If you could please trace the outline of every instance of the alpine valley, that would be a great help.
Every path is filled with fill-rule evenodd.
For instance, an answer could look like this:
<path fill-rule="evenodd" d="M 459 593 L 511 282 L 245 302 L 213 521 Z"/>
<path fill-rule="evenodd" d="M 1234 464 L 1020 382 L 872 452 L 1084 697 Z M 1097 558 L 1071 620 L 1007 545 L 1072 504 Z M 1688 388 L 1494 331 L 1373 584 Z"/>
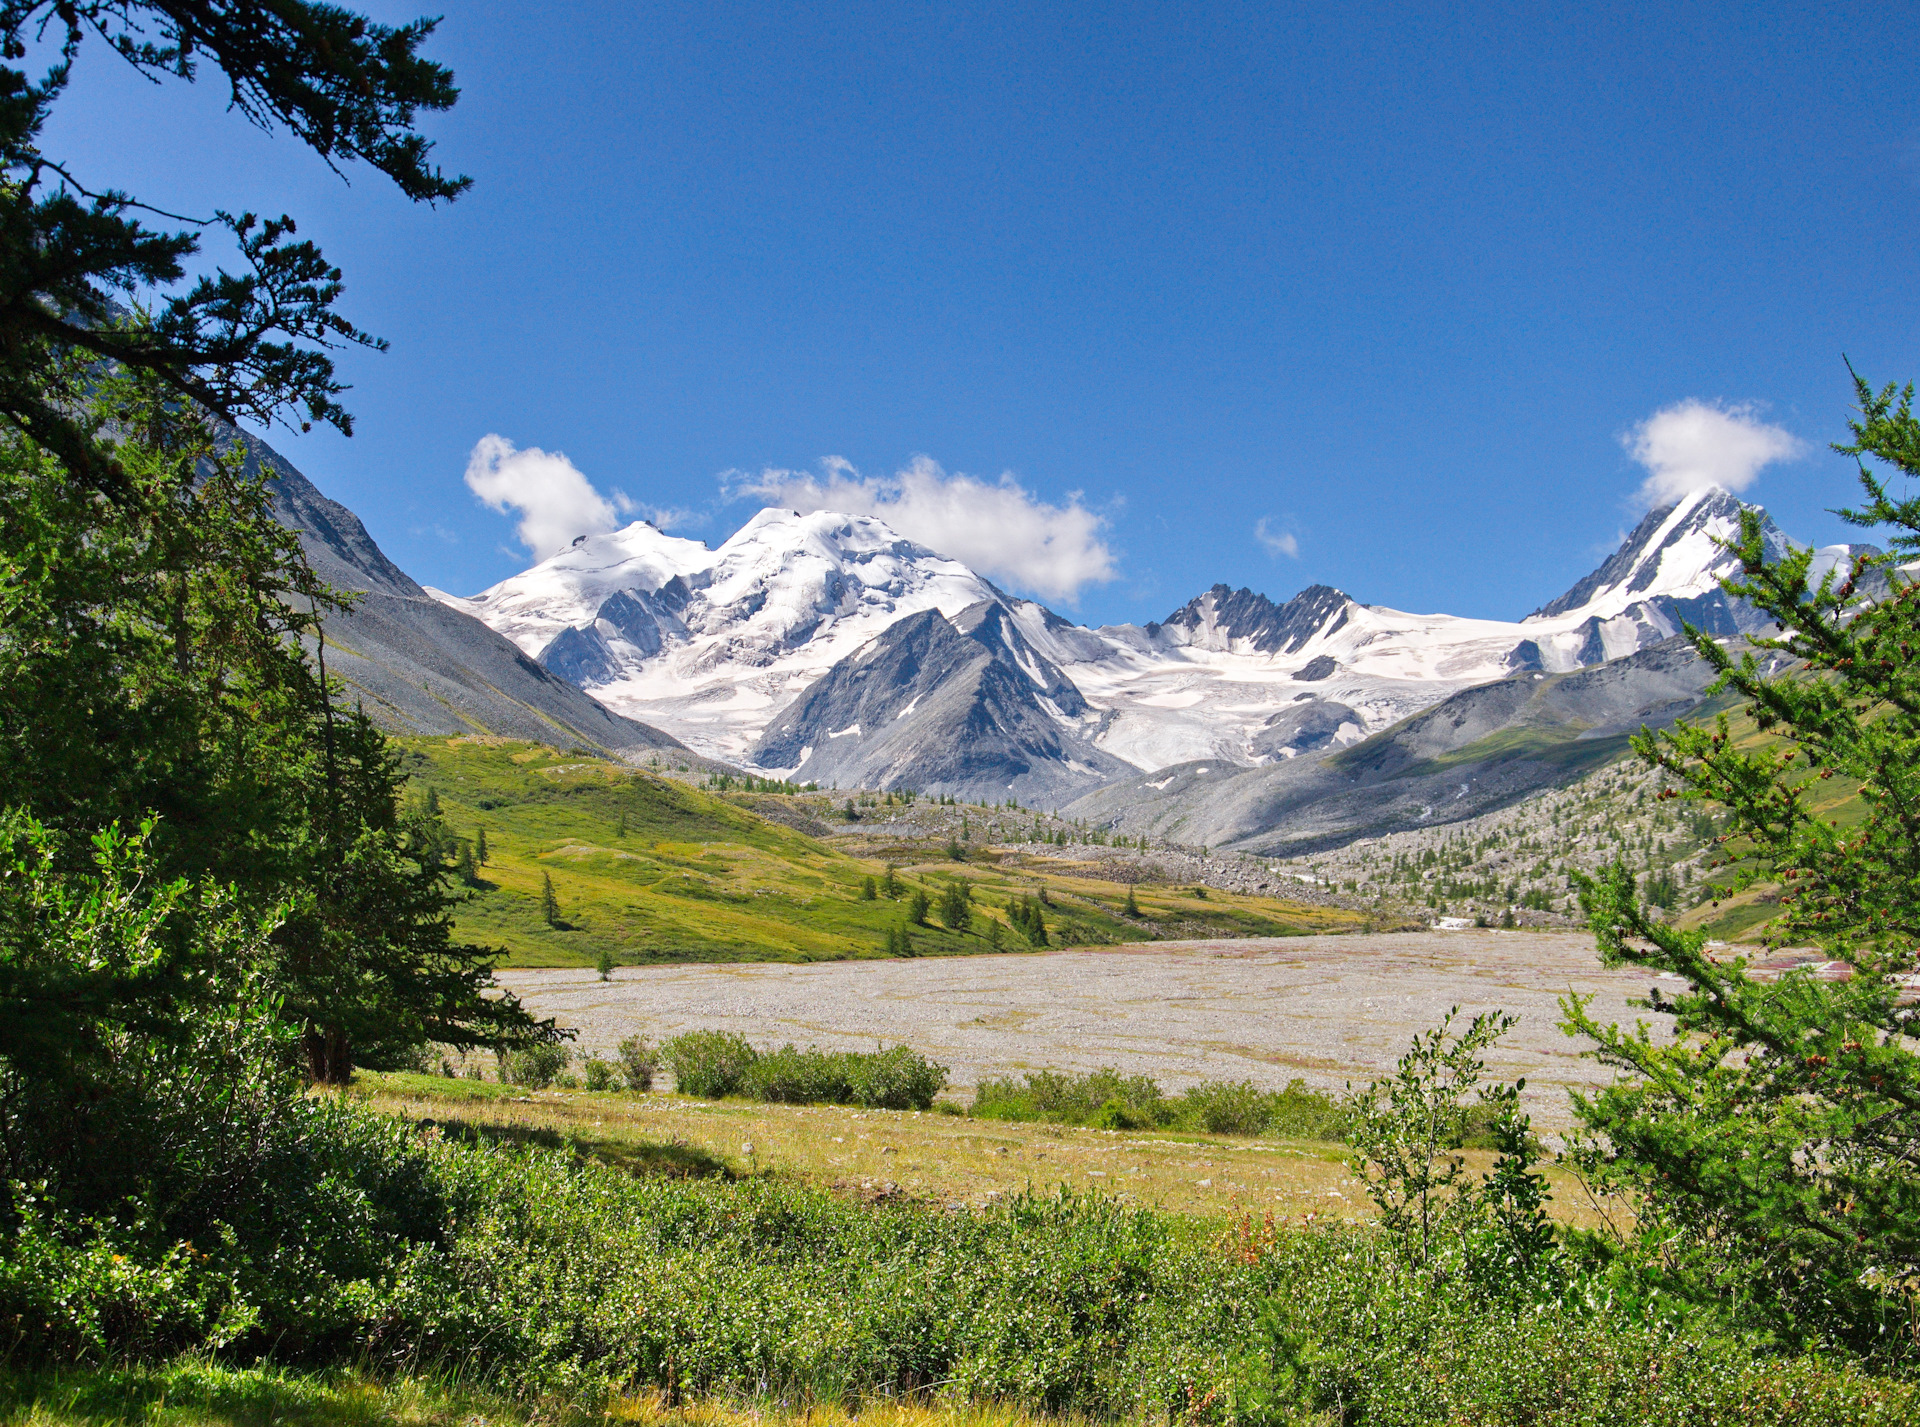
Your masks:
<path fill-rule="evenodd" d="M 1312 851 L 1388 832 L 1473 817 L 1620 757 L 1631 732 L 1704 710 L 1709 671 L 1678 638 L 1683 621 L 1734 642 L 1762 627 L 1755 612 L 1721 592 L 1742 503 L 1712 487 L 1650 512 L 1598 569 L 1524 618 L 1509 622 L 1397 611 L 1316 584 L 1278 605 L 1261 593 L 1216 584 L 1157 622 L 1088 628 L 1003 590 L 959 561 L 905 538 L 874 516 L 764 509 L 715 550 L 640 522 L 592 537 L 470 598 L 419 587 L 392 565 L 353 518 L 262 445 L 253 453 L 275 473 L 280 517 L 300 532 L 322 572 L 364 595 L 327 633 L 330 664 L 385 723 L 406 732 L 482 731 L 582 745 L 628 757 L 673 750 L 679 759 L 841 789 L 906 789 L 1047 809 L 1125 834 L 1276 856 Z M 1830 546 L 1817 551 L 1816 570 L 1851 560 L 1867 546 Z M 1761 513 L 1770 549 L 1780 554 L 1792 543 Z"/>

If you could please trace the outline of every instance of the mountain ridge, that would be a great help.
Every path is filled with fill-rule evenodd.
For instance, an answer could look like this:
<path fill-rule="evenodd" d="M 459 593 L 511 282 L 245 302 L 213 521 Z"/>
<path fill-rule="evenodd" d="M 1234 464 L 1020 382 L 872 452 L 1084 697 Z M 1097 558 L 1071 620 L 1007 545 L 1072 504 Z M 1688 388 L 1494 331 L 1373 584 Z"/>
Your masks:
<path fill-rule="evenodd" d="M 348 609 L 327 614 L 322 625 L 326 673 L 342 682 L 377 724 L 391 732 L 426 734 L 484 733 L 579 745 L 613 756 L 631 757 L 661 751 L 691 758 L 684 746 L 666 734 L 607 709 L 578 687 L 531 660 L 493 630 L 435 599 L 385 555 L 353 511 L 322 494 L 302 473 L 263 440 L 229 426 L 223 434 L 221 448 L 242 450 L 247 474 L 265 476 L 274 518 L 298 536 L 309 566 L 331 586 L 356 597 Z"/>

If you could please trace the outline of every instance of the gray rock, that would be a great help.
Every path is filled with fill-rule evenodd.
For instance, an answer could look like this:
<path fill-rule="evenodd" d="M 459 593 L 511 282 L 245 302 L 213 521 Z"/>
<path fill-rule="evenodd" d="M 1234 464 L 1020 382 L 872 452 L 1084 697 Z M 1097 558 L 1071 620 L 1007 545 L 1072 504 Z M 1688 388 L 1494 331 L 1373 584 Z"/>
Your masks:
<path fill-rule="evenodd" d="M 298 534 L 310 565 L 330 586 L 359 595 L 352 609 L 326 617 L 324 657 L 327 673 L 345 683 L 347 699 L 358 701 L 379 726 L 394 732 L 424 734 L 488 733 L 630 757 L 664 751 L 696 762 L 678 741 L 651 727 L 612 713 L 571 683 L 538 664 L 480 622 L 433 599 L 382 552 L 353 511 L 321 494 L 301 473 L 262 440 L 231 430 L 225 439 L 244 448 L 248 471 L 266 471 L 276 519 Z"/>
<path fill-rule="evenodd" d="M 1028 806 L 1049 807 L 1135 769 L 1092 746 L 1089 739 L 1098 723 L 1075 684 L 1022 637 L 1006 605 L 984 600 L 950 620 L 933 609 L 905 617 L 824 674 L 765 733 L 750 755 L 754 765 L 825 785 L 886 789 L 911 788 L 992 803 L 1013 796 Z"/>

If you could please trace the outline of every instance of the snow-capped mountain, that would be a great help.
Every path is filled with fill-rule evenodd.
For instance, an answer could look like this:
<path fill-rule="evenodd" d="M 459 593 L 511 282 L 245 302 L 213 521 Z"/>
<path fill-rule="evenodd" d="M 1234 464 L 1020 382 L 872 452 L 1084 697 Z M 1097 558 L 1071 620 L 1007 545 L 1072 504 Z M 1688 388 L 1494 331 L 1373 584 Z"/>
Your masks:
<path fill-rule="evenodd" d="M 912 542 L 872 517 L 766 509 L 715 550 L 638 522 L 611 534 L 583 538 L 571 548 L 469 599 L 433 592 L 449 604 L 488 623 L 542 664 L 578 682 L 611 708 L 679 732 L 701 752 L 741 762 L 774 717 L 834 665 L 905 616 L 933 608 L 948 616 L 1004 595 L 961 563 Z"/>
<path fill-rule="evenodd" d="M 1606 562 L 1562 596 L 1519 621 L 1478 620 L 1365 605 L 1333 587 L 1313 586 L 1283 604 L 1217 584 L 1159 622 L 1088 629 L 1001 591 L 962 564 L 902 537 L 875 517 L 765 509 L 715 551 L 640 523 L 592 538 L 470 599 L 437 596 L 482 620 L 617 711 L 665 729 L 701 752 L 810 780 L 1061 801 L 1116 777 L 1211 760 L 1249 768 L 1338 751 L 1471 688 L 1522 673 L 1559 674 L 1619 659 L 1673 637 L 1683 620 L 1728 636 L 1755 628 L 1758 617 L 1718 589 L 1735 562 L 1717 543 L 1737 533 L 1742 503 L 1712 488 L 1650 513 Z M 1769 550 L 1784 553 L 1788 540 L 1766 521 Z M 1830 564 L 1864 547 L 1832 547 L 1820 559 Z"/>
<path fill-rule="evenodd" d="M 1054 658 L 1094 705 L 1111 711 L 1096 746 L 1147 771 L 1207 758 L 1252 766 L 1359 741 L 1462 690 L 1520 672 L 1562 673 L 1615 660 L 1672 638 L 1686 622 L 1723 636 L 1752 632 L 1761 622 L 1755 611 L 1726 597 L 1718 585 L 1738 564 L 1717 542 L 1737 535 L 1742 503 L 1712 487 L 1648 514 L 1611 557 L 1566 593 L 1520 621 L 1481 620 L 1363 605 L 1330 586 L 1314 586 L 1280 606 L 1251 591 L 1215 586 L 1155 625 L 1107 627 L 1097 632 L 1112 652 L 1077 658 L 1064 650 Z M 1869 547 L 1836 545 L 1819 551 L 1815 572 Z M 1769 553 L 1780 556 L 1790 543 L 1761 511 Z"/>

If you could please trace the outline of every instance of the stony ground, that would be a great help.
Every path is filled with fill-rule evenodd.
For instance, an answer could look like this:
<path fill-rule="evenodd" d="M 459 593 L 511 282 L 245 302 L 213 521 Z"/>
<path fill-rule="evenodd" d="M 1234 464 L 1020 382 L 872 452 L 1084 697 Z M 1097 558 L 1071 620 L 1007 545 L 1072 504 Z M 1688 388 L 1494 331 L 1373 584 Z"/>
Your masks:
<path fill-rule="evenodd" d="M 580 1049 L 608 1056 L 621 1038 L 638 1033 L 657 1040 L 693 1028 L 729 1029 L 763 1047 L 784 1042 L 857 1049 L 904 1041 L 950 1067 L 961 1097 L 980 1078 L 1040 1068 L 1085 1070 L 1105 1065 L 1154 1076 L 1170 1091 L 1203 1079 L 1249 1079 L 1275 1088 L 1296 1077 L 1332 1090 L 1387 1073 L 1413 1036 L 1459 1005 L 1463 1016 L 1500 1007 L 1521 1019 L 1491 1060 L 1501 1078 L 1527 1077 L 1527 1105 L 1543 1129 L 1567 1125 L 1566 1086 L 1602 1083 L 1609 1073 L 1579 1055 L 1580 1046 L 1558 1030 L 1559 998 L 1571 991 L 1595 994 L 1595 1015 L 1629 1021 L 1646 1014 L 1629 1004 L 1651 985 L 1646 973 L 1604 971 L 1586 933 L 1479 931 L 1166 943 L 1036 954 L 838 963 L 697 965 L 620 969 L 608 983 L 577 970 L 505 970 L 498 976 L 534 1009 L 580 1031 Z"/>

